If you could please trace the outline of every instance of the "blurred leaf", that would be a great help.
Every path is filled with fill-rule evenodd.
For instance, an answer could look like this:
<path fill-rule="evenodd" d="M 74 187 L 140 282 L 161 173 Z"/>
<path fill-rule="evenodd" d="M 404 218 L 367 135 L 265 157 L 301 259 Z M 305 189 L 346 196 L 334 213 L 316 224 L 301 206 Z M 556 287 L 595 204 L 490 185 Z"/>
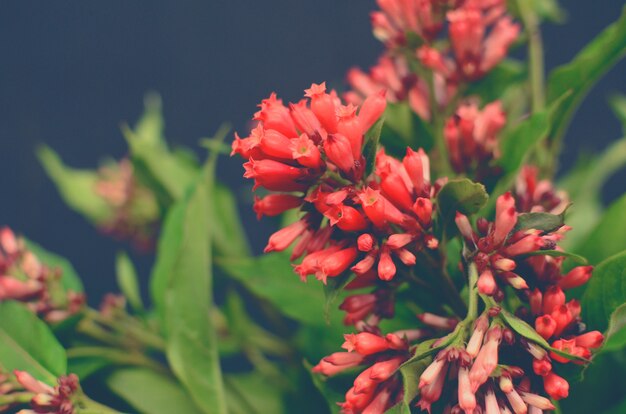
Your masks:
<path fill-rule="evenodd" d="M 246 239 L 244 230 L 239 217 L 237 205 L 234 195 L 226 186 L 215 184 L 214 191 L 210 197 L 213 202 L 214 213 L 211 219 L 212 236 L 215 243 L 215 249 L 220 255 L 228 257 L 250 256 L 250 249 Z"/>
<path fill-rule="evenodd" d="M 601 350 L 609 352 L 622 350 L 626 348 L 626 302 L 616 308 L 610 317 L 609 326 L 605 334 L 606 339 Z"/>
<path fill-rule="evenodd" d="M 111 363 L 108 358 L 92 356 L 93 357 L 68 357 L 68 367 L 67 371 L 76 374 L 82 382 L 83 381 L 102 370 L 111 366 Z"/>
<path fill-rule="evenodd" d="M 118 252 L 116 260 L 116 272 L 118 285 L 131 306 L 136 311 L 142 311 L 144 307 L 142 300 L 138 281 L 135 268 L 131 260 L 125 252 Z"/>
<path fill-rule="evenodd" d="M 447 182 L 442 188 L 437 195 L 437 208 L 439 215 L 438 225 L 443 233 L 454 232 L 456 228 L 455 221 L 456 211 L 466 215 L 471 215 L 479 211 L 484 205 L 488 198 L 485 188 L 482 184 L 473 182 L 468 179 L 455 179 Z"/>
<path fill-rule="evenodd" d="M 564 225 L 564 220 L 565 212 L 557 215 L 543 212 L 532 212 L 530 213 L 523 213 L 518 215 L 517 222 L 513 230 L 514 231 L 526 230 L 530 229 L 541 230 L 542 232 L 549 233 L 557 230 Z"/>
<path fill-rule="evenodd" d="M 272 382 L 257 373 L 249 373 L 245 374 L 235 374 L 226 375 L 224 379 L 229 405 L 228 414 L 264 414 L 268 413 L 277 414 L 285 413 L 281 394 L 277 386 Z"/>
<path fill-rule="evenodd" d="M 557 0 L 530 0 L 532 4 L 531 8 L 532 7 L 540 18 L 556 23 L 562 23 L 566 20 L 567 14 L 565 10 L 558 4 Z"/>
<path fill-rule="evenodd" d="M 565 251 L 555 250 L 536 250 L 517 257 L 521 259 L 532 256 L 544 256 L 559 257 L 563 257 L 571 259 L 577 263 L 584 265 L 589 264 L 586 258 L 576 254 Z"/>
<path fill-rule="evenodd" d="M 24 238 L 27 247 L 40 261 L 51 269 L 59 269 L 62 273 L 61 284 L 65 290 L 79 293 L 83 293 L 83 286 L 80 278 L 71 263 L 66 259 L 58 255 L 48 251 L 36 243 Z"/>
<path fill-rule="evenodd" d="M 626 133 L 626 96 L 622 94 L 613 94 L 609 99 L 609 103 L 611 108 L 618 119 L 622 124 L 623 131 Z"/>
<path fill-rule="evenodd" d="M 50 385 L 56 385 L 56 378 L 67 373 L 67 360 L 65 351 L 50 330 L 48 326 L 22 304 L 12 301 L 0 302 L 0 364 L 4 370 L 11 372 L 16 369 L 26 371 L 38 379 Z"/>
<path fill-rule="evenodd" d="M 96 194 L 95 189 L 98 176 L 95 171 L 75 169 L 65 166 L 59 156 L 50 148 L 46 146 L 40 146 L 37 150 L 37 155 L 47 174 L 56 186 L 59 193 L 66 204 L 72 209 L 82 215 L 93 223 L 98 223 L 105 221 L 111 217 L 112 211 L 110 207 L 105 200 Z"/>
<path fill-rule="evenodd" d="M 216 157 L 212 156 L 203 174 L 185 197 L 176 203 L 167 216 L 159 245 L 159 256 L 153 272 L 152 291 L 155 304 L 164 321 L 167 341 L 166 350 L 167 359 L 173 371 L 189 392 L 193 399 L 204 413 L 227 413 L 218 354 L 216 334 L 210 316 L 212 293 L 211 239 L 209 219 L 212 207 L 209 198 L 214 186 L 214 168 Z"/>
<path fill-rule="evenodd" d="M 313 383 L 317 389 L 327 402 L 329 410 L 331 414 L 339 414 L 341 410 L 337 403 L 344 400 L 345 396 L 342 394 L 333 390 L 329 385 L 326 378 L 319 374 L 312 372 L 313 366 L 305 360 L 304 365 L 306 370 L 311 376 Z"/>
<path fill-rule="evenodd" d="M 599 79 L 617 62 L 626 54 L 626 6 L 618 21 L 608 26 L 586 46 L 576 56 L 571 62 L 557 68 L 551 72 L 548 82 L 548 102 L 552 103 L 569 91 L 573 92 L 566 99 L 565 104 L 558 109 L 550 129 L 550 139 L 558 143 L 565 133 L 572 117 L 579 104 L 595 82 Z"/>
<path fill-rule="evenodd" d="M 626 302 L 626 251 L 623 252 L 609 258 L 604 261 L 595 268 L 582 299 L 583 320 L 593 329 L 604 331 L 609 326 L 609 319 L 615 310 L 621 305 Z"/>
<path fill-rule="evenodd" d="M 201 413 L 183 388 L 170 377 L 144 368 L 120 368 L 113 371 L 106 379 L 107 386 L 117 395 L 127 402 L 139 413 L 151 414 L 194 413 Z"/>
<path fill-rule="evenodd" d="M 478 81 L 470 84 L 465 95 L 468 96 L 479 96 L 483 104 L 491 102 L 502 98 L 503 95 L 507 89 L 525 81 L 527 77 L 527 72 L 524 64 L 519 61 L 511 59 L 504 60 L 489 72 L 485 77 Z"/>
<path fill-rule="evenodd" d="M 324 304 L 324 316 L 326 321 L 329 322 L 330 320 L 330 316 L 333 306 L 341 295 L 345 288 L 353 278 L 353 273 L 345 273 L 345 274 L 335 277 L 327 279 L 327 283 L 323 287 L 325 299 Z"/>
<path fill-rule="evenodd" d="M 381 117 L 365 134 L 365 140 L 363 148 L 363 155 L 366 161 L 365 175 L 368 176 L 374 171 L 376 155 L 378 151 L 382 128 L 385 121 L 385 117 Z"/>
<path fill-rule="evenodd" d="M 289 259 L 289 255 L 284 253 L 272 253 L 254 258 L 220 259 L 216 262 L 224 271 L 239 281 L 256 295 L 271 302 L 284 314 L 298 321 L 314 325 L 326 325 L 322 316 L 324 300 L 324 293 L 322 287 L 317 283 L 304 283 L 294 272 Z"/>
<path fill-rule="evenodd" d="M 501 158 L 497 161 L 506 173 L 515 173 L 520 169 L 529 153 L 537 144 L 548 135 L 549 129 L 549 113 L 545 111 L 534 114 L 526 120 L 518 124 L 503 138 L 501 150 Z"/>
<path fill-rule="evenodd" d="M 572 229 L 560 245 L 569 250 L 574 250 L 585 242 L 586 238 L 595 227 L 601 218 L 603 208 L 600 201 L 600 194 L 604 184 L 617 171 L 626 165 L 626 139 L 622 138 L 613 143 L 600 155 L 578 167 L 560 180 L 558 187 L 568 191 L 573 205 L 568 211 L 567 223 Z"/>
<path fill-rule="evenodd" d="M 626 249 L 626 217 L 624 213 L 626 210 L 626 196 L 625 194 L 609 206 L 591 233 L 585 237 L 581 244 L 575 247 L 573 251 L 587 258 L 591 264 L 596 264 L 613 255 Z"/>

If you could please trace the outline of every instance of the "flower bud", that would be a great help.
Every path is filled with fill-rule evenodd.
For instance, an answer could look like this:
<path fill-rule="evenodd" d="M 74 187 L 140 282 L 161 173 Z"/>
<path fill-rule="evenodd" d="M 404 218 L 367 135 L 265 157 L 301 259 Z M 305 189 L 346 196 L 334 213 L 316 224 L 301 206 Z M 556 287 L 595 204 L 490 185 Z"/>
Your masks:
<path fill-rule="evenodd" d="M 581 286 L 587 282 L 590 278 L 592 274 L 593 266 L 580 266 L 576 267 L 566 274 L 563 278 L 559 280 L 558 285 L 563 289 L 570 289 L 575 288 Z"/>
<path fill-rule="evenodd" d="M 569 383 L 563 378 L 557 375 L 553 372 L 551 372 L 544 377 L 544 388 L 550 397 L 556 400 L 559 400 L 567 397 L 569 393 Z"/>

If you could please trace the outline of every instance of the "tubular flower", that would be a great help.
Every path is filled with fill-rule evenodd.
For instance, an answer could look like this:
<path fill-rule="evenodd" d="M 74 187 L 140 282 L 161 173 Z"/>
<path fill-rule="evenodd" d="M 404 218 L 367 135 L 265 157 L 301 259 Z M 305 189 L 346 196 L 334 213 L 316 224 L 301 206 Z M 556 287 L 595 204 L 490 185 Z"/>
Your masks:
<path fill-rule="evenodd" d="M 366 97 L 385 90 L 387 101 L 391 103 L 408 102 L 412 110 L 422 118 L 426 120 L 430 119 L 430 107 L 428 87 L 427 83 L 411 72 L 405 58 L 398 56 L 383 55 L 379 59 L 377 64 L 369 69 L 369 74 L 358 68 L 351 68 L 347 74 L 347 80 L 352 90 L 344 95 L 345 99 L 353 104 L 360 105 Z M 445 104 L 446 91 L 442 90 L 438 96 L 441 107 Z M 439 83 L 443 84 L 441 77 Z"/>
<path fill-rule="evenodd" d="M 338 352 L 325 357 L 313 368 L 314 372 L 329 376 L 335 375 L 347 369 L 358 366 L 366 367 L 355 379 L 352 387 L 345 393 L 345 402 L 339 403 L 343 413 L 349 414 L 370 413 L 383 413 L 403 398 L 403 392 L 399 369 L 400 365 L 410 357 L 409 348 L 409 338 L 406 333 L 391 333 L 384 336 L 378 333 L 360 332 L 361 333 L 344 335 L 345 341 L 342 347 L 348 352 Z"/>
<path fill-rule="evenodd" d="M 365 132 L 382 116 L 386 103 L 382 94 L 370 95 L 359 108 L 352 105 L 343 105 L 334 92 L 327 93 L 324 83 L 306 90 L 306 99 L 295 105 L 285 106 L 273 94 L 261 103 L 261 110 L 254 115 L 258 123 L 247 138 L 236 137 L 232 145 L 233 152 L 247 159 L 244 177 L 255 179 L 255 187 L 263 187 L 273 193 L 255 201 L 257 215 L 274 215 L 298 207 L 304 214 L 301 219 L 271 235 L 265 251 L 283 251 L 293 244 L 292 260 L 305 256 L 295 269 L 304 281 L 310 274 L 325 282 L 330 277 L 337 277 L 350 269 L 360 277 L 374 271 L 381 280 L 393 280 L 399 266 L 413 266 L 416 262 L 416 253 L 423 248 L 436 248 L 439 242 L 431 235 L 434 189 L 431 185 L 429 159 L 423 150 L 414 151 L 410 149 L 401 161 L 386 155 L 382 150 L 376 155 L 366 154 L 376 160 L 364 159 Z M 364 166 L 374 164 L 373 173 L 367 173 Z"/>
<path fill-rule="evenodd" d="M 569 201 L 567 194 L 563 191 L 556 190 L 552 182 L 548 180 L 538 180 L 538 167 L 527 165 L 521 168 L 521 171 L 516 181 L 514 194 L 516 201 L 516 206 L 519 211 L 528 212 L 545 212 L 555 214 L 560 214 L 567 208 Z"/>
<path fill-rule="evenodd" d="M 496 101 L 487 105 L 481 111 L 475 102 L 467 102 L 461 105 L 454 114 L 445 124 L 444 135 L 451 163 L 456 173 L 474 173 L 477 178 L 484 178 L 495 173 L 489 163 L 500 156 L 498 135 L 506 122 L 506 117 L 500 102 Z"/>
<path fill-rule="evenodd" d="M 27 307 L 49 322 L 59 322 L 80 311 L 85 303 L 84 295 L 69 290 L 65 292 L 61 284 L 62 273 L 60 269 L 52 269 L 41 263 L 34 253 L 27 248 L 24 241 L 16 237 L 10 228 L 0 228 L 0 300 L 15 300 L 25 303 Z"/>
<path fill-rule="evenodd" d="M 94 191 L 109 206 L 109 214 L 96 224 L 102 232 L 118 239 L 131 241 L 136 248 L 143 251 L 152 250 L 158 231 L 160 218 L 158 205 L 155 196 L 149 189 L 138 182 L 135 176 L 132 164 L 127 158 L 118 162 L 105 165 L 99 169 Z"/>
<path fill-rule="evenodd" d="M 34 394 L 30 402 L 33 413 L 44 413 L 73 414 L 77 412 L 74 405 L 73 398 L 80 388 L 78 377 L 74 374 L 58 377 L 58 386 L 52 387 L 42 382 L 37 380 L 28 373 L 24 371 L 17 371 L 16 369 L 15 374 L 17 381 L 25 391 Z M 32 411 L 24 411 L 26 414 Z"/>

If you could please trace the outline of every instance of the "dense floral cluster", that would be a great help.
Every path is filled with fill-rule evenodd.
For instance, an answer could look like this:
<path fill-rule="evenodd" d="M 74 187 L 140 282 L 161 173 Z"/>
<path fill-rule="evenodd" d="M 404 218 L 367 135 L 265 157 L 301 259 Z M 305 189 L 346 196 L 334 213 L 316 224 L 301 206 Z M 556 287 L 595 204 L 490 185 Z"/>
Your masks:
<path fill-rule="evenodd" d="M 17 236 L 7 227 L 0 229 L 0 300 L 14 300 L 24 302 L 33 311 L 49 322 L 59 322 L 80 311 L 84 305 L 85 301 L 84 295 L 71 291 L 66 292 L 62 286 L 61 280 L 63 276 L 60 269 L 52 269 L 41 263 L 39 259 L 27 248 L 24 241 Z"/>
<path fill-rule="evenodd" d="M 336 277 L 350 269 L 358 275 L 376 274 L 382 280 L 393 280 L 399 263 L 410 267 L 416 263 L 416 252 L 424 248 L 437 248 L 438 242 L 431 233 L 433 207 L 432 198 L 439 187 L 431 185 L 429 159 L 422 150 L 414 151 L 409 148 L 403 160 L 397 160 L 381 151 L 376 155 L 372 173 L 367 172 L 367 165 L 373 160 L 364 158 L 363 150 L 367 145 L 365 134 L 380 117 L 385 107 L 384 97 L 378 94 L 368 97 L 358 111 L 354 105 L 343 105 L 333 92 L 327 94 L 324 84 L 314 85 L 306 91 L 310 103 L 304 100 L 286 107 L 273 95 L 261 104 L 261 109 L 254 118 L 258 123 L 247 138 L 236 137 L 232 151 L 247 159 L 245 177 L 255 179 L 255 186 L 276 192 L 256 200 L 254 208 L 258 215 L 275 215 L 298 207 L 304 214 L 303 218 L 272 235 L 265 251 L 282 251 L 298 240 L 293 250 L 292 260 L 305 255 L 295 270 L 304 279 L 311 274 L 324 281 L 329 277 Z"/>
<path fill-rule="evenodd" d="M 103 165 L 98 172 L 98 180 L 95 186 L 95 193 L 104 200 L 110 208 L 111 213 L 104 221 L 97 223 L 102 232 L 122 240 L 130 240 L 139 250 L 149 250 L 154 246 L 159 224 L 159 214 L 157 202 L 153 193 L 138 182 L 135 176 L 132 164 L 129 159 L 122 159 L 120 162 Z"/>
<path fill-rule="evenodd" d="M 72 399 L 79 388 L 79 384 L 78 377 L 73 374 L 66 376 L 61 376 L 58 380 L 58 386 L 52 387 L 36 379 L 26 372 L 22 371 L 15 371 L 15 375 L 19 384 L 23 387 L 24 391 L 34 394 L 30 402 L 31 410 L 23 410 L 19 412 L 22 414 L 48 413 L 61 414 L 73 414 L 77 412 L 74 403 Z"/>

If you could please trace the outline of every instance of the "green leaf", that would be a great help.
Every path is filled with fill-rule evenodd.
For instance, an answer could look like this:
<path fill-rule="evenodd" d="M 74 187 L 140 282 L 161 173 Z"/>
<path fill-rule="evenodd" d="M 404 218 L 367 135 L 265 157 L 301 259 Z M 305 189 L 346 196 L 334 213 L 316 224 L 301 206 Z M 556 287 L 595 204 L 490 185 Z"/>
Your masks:
<path fill-rule="evenodd" d="M 278 414 L 286 412 L 282 400 L 282 396 L 277 386 L 273 383 L 257 373 L 246 373 L 248 374 L 226 375 L 224 380 L 229 403 L 229 414 L 257 414 L 274 413 Z"/>
<path fill-rule="evenodd" d="M 193 184 L 198 171 L 188 160 L 169 150 L 163 134 L 163 124 L 160 100 L 156 96 L 146 98 L 144 114 L 133 131 L 127 125 L 121 129 L 129 145 L 131 157 L 137 176 L 142 183 L 152 189 L 162 205 L 167 206 L 174 201 L 183 198 L 189 186 Z"/>
<path fill-rule="evenodd" d="M 563 257 L 569 258 L 578 263 L 584 265 L 588 264 L 587 259 L 579 255 L 565 251 L 553 250 L 538 250 L 536 251 L 530 252 L 518 257 L 542 256 Z"/>
<path fill-rule="evenodd" d="M 599 222 L 594 229 L 584 240 L 580 245 L 574 248 L 575 252 L 587 257 L 590 263 L 596 264 L 609 257 L 617 253 L 626 249 L 626 217 L 623 212 L 626 211 L 626 195 L 624 195 L 612 203 L 601 218 Z"/>
<path fill-rule="evenodd" d="M 319 283 L 303 283 L 294 272 L 289 259 L 289 255 L 285 253 L 272 253 L 254 258 L 226 259 L 218 259 L 217 263 L 222 270 L 240 282 L 256 295 L 271 302 L 285 315 L 298 321 L 314 325 L 326 325 L 321 315 L 325 298 L 323 290 Z"/>
<path fill-rule="evenodd" d="M 110 367 L 111 363 L 107 358 L 94 356 L 88 357 L 74 357 L 68 356 L 68 371 L 77 375 L 81 381 L 81 382 L 104 369 Z"/>
<path fill-rule="evenodd" d="M 542 347 L 551 351 L 567 359 L 579 361 L 587 361 L 586 359 L 572 355 L 554 348 L 550 346 L 548 342 L 543 337 L 538 334 L 536 330 L 523 320 L 504 310 L 502 310 L 499 314 L 507 325 L 521 336 L 536 343 Z"/>
<path fill-rule="evenodd" d="M 50 148 L 46 146 L 40 146 L 37 150 L 37 155 L 47 174 L 56 186 L 61 197 L 70 208 L 82 215 L 93 223 L 99 223 L 105 221 L 111 217 L 112 211 L 110 207 L 105 200 L 96 194 L 95 189 L 98 176 L 95 171 L 74 169 L 65 166 L 59 156 Z"/>
<path fill-rule="evenodd" d="M 83 293 L 83 286 L 80 278 L 71 263 L 66 259 L 45 249 L 38 244 L 27 239 L 23 238 L 27 248 L 44 264 L 51 269 L 59 269 L 62 273 L 61 284 L 65 290 L 79 293 Z"/>
<path fill-rule="evenodd" d="M 549 130 L 549 114 L 546 110 L 533 115 L 528 119 L 520 123 L 511 129 L 502 140 L 501 153 L 501 157 L 497 162 L 503 169 L 507 173 L 516 174 L 523 164 L 531 150 L 542 140 L 547 137 Z"/>
<path fill-rule="evenodd" d="M 609 103 L 611 108 L 616 116 L 622 124 L 622 127 L 625 133 L 626 131 L 626 95 L 620 94 L 614 94 L 609 99 Z"/>
<path fill-rule="evenodd" d="M 482 184 L 473 182 L 468 179 L 449 180 L 437 194 L 437 207 L 439 214 L 438 224 L 444 233 L 455 232 L 455 216 L 457 211 L 466 215 L 471 215 L 477 212 L 484 206 L 488 199 L 487 192 Z"/>
<path fill-rule="evenodd" d="M 402 401 L 400 402 L 389 409 L 385 411 L 385 414 L 411 414 L 411 410 L 409 405 L 406 402 Z"/>
<path fill-rule="evenodd" d="M 143 368 L 121 368 L 113 371 L 106 379 L 106 384 L 116 395 L 120 397 L 133 407 L 137 413 L 156 414 L 187 413 L 192 414 L 201 412 L 193 403 L 190 397 L 183 388 L 169 377 L 151 370 Z"/>
<path fill-rule="evenodd" d="M 566 20 L 567 14 L 565 10 L 558 4 L 557 0 L 530 0 L 533 9 L 537 15 L 541 18 L 551 22 L 558 23 L 562 23 Z"/>
<path fill-rule="evenodd" d="M 36 378 L 51 385 L 56 385 L 56 379 L 60 376 L 66 374 L 67 362 L 65 351 L 54 336 L 47 325 L 29 310 L 19 303 L 11 301 L 0 302 L 0 365 L 7 371 L 20 370 L 28 372 Z"/>
<path fill-rule="evenodd" d="M 116 259 L 116 272 L 118 285 L 131 306 L 136 311 L 142 311 L 144 307 L 141 297 L 140 290 L 135 268 L 131 260 L 125 252 L 119 252 Z"/>
<path fill-rule="evenodd" d="M 338 414 L 341 412 L 340 408 L 336 403 L 344 400 L 344 395 L 337 392 L 332 389 L 329 385 L 326 378 L 319 374 L 312 372 L 313 366 L 305 360 L 304 362 L 305 370 L 310 374 L 313 383 L 317 389 L 327 402 L 329 410 L 331 414 Z"/>
<path fill-rule="evenodd" d="M 216 184 L 211 198 L 214 206 L 214 213 L 211 218 L 212 235 L 217 253 L 223 256 L 233 257 L 250 256 L 250 249 L 238 213 L 237 204 L 234 196 L 230 190 L 225 186 Z"/>
<path fill-rule="evenodd" d="M 626 348 L 626 302 L 615 309 L 611 316 L 609 323 L 609 326 L 605 335 L 605 342 L 602 348 L 602 351 L 618 351 Z"/>
<path fill-rule="evenodd" d="M 403 155 L 407 146 L 413 148 L 423 147 L 427 152 L 434 146 L 434 137 L 431 126 L 414 112 L 408 103 L 404 102 L 400 103 L 394 103 L 388 102 L 385 111 L 385 120 L 382 131 L 381 138 L 381 142 L 387 149 L 391 149 L 393 154 Z"/>
<path fill-rule="evenodd" d="M 204 173 L 184 198 L 177 202 L 168 215 L 159 244 L 159 256 L 153 273 L 152 290 L 154 301 L 164 322 L 166 334 L 166 355 L 173 372 L 189 392 L 194 401 L 204 413 L 227 413 L 218 354 L 216 334 L 209 314 L 212 306 L 212 268 L 210 222 L 212 204 L 209 199 L 214 185 L 214 171 L 215 157 L 212 157 Z"/>
<path fill-rule="evenodd" d="M 470 84 L 466 93 L 467 97 L 476 95 L 480 97 L 483 103 L 486 103 L 501 99 L 505 91 L 510 87 L 521 83 L 525 81 L 527 74 L 525 66 L 522 62 L 511 59 L 506 59 L 491 70 L 485 77 L 478 81 Z"/>
<path fill-rule="evenodd" d="M 549 233 L 557 230 L 564 225 L 564 221 L 565 211 L 558 215 L 548 213 L 538 212 L 524 213 L 518 215 L 517 222 L 513 231 L 527 230 L 530 229 L 540 230 L 545 233 Z"/>
<path fill-rule="evenodd" d="M 366 132 L 365 137 L 365 141 L 363 149 L 363 155 L 366 161 L 366 176 L 369 176 L 374 170 L 376 157 L 380 140 L 382 128 L 385 121 L 383 116 Z"/>
<path fill-rule="evenodd" d="M 608 328 L 608 321 L 615 310 L 621 305 L 626 302 L 626 250 L 605 260 L 595 268 L 582 299 L 583 320 L 593 329 L 597 329 L 603 331 Z"/>
<path fill-rule="evenodd" d="M 410 361 L 402 365 L 400 369 L 403 378 L 404 394 L 404 404 L 409 406 L 419 393 L 419 380 L 422 373 L 434 359 L 429 357 L 443 347 L 438 346 L 433 348 L 432 346 L 435 340 L 429 340 L 419 344 L 416 349 L 413 356 Z"/>
<path fill-rule="evenodd" d="M 626 54 L 626 9 L 625 7 L 618 21 L 609 26 L 595 38 L 570 62 L 553 70 L 549 77 L 548 84 L 548 102 L 553 102 L 557 100 L 568 91 L 572 92 L 566 99 L 564 105 L 560 107 L 556 114 L 550 130 L 550 138 L 558 143 L 566 131 L 573 114 L 582 100 L 596 81 Z"/>
<path fill-rule="evenodd" d="M 341 295 L 345 287 L 353 278 L 353 274 L 346 274 L 333 278 L 329 278 L 323 288 L 325 297 L 324 306 L 324 316 L 326 321 L 329 321 L 330 316 L 333 306 Z"/>

